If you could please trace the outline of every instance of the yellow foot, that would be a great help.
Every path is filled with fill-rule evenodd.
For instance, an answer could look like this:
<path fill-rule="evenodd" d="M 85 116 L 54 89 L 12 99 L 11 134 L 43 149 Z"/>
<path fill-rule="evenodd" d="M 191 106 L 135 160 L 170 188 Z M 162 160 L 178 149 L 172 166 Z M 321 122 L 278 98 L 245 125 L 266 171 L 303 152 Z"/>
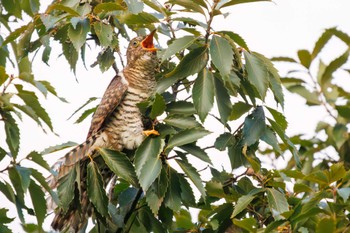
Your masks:
<path fill-rule="evenodd" d="M 142 132 L 147 136 L 154 135 L 158 136 L 159 134 L 160 136 L 159 132 L 153 129 L 151 130 L 146 130 Z"/>
<path fill-rule="evenodd" d="M 93 161 L 93 159 L 91 154 L 90 153 L 87 155 L 90 159 L 92 163 Z"/>

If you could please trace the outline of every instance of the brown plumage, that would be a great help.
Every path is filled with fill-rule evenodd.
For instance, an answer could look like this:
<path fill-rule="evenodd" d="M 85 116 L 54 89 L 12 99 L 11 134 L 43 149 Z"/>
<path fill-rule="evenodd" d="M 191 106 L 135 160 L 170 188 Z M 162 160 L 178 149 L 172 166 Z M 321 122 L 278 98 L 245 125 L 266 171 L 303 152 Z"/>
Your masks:
<path fill-rule="evenodd" d="M 60 184 L 65 182 L 68 173 L 75 169 L 79 169 L 80 177 L 80 187 L 78 187 L 78 182 L 74 182 L 76 187 L 74 197 L 67 211 L 57 208 L 55 212 L 55 216 L 52 225 L 53 228 L 60 231 L 64 229 L 77 232 L 86 227 L 88 217 L 91 216 L 93 209 L 88 197 L 86 189 L 86 166 L 90 160 L 88 156 L 91 156 L 98 165 L 105 185 L 110 181 L 112 174 L 101 158 L 95 151 L 99 148 L 107 148 L 120 151 L 124 149 L 135 149 L 141 143 L 144 138 L 142 119 L 137 103 L 144 101 L 154 93 L 156 84 L 155 75 L 158 63 L 156 55 L 156 50 L 153 45 L 153 32 L 146 37 L 136 37 L 130 41 L 127 51 L 127 65 L 121 73 L 114 77 L 107 88 L 99 105 L 93 117 L 86 141 L 69 152 L 53 166 L 53 170 L 57 171 L 58 175 L 49 177 L 49 184 L 52 189 L 59 188 Z"/>

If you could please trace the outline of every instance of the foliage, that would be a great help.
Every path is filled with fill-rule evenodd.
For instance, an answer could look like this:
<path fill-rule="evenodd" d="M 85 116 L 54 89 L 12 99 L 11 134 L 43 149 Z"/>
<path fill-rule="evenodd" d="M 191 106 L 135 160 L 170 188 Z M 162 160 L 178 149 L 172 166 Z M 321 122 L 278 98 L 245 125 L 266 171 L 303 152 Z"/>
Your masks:
<path fill-rule="evenodd" d="M 42 174 L 33 168 L 22 166 L 23 161 L 29 160 L 48 170 L 49 166 L 42 155 L 65 148 L 72 143 L 51 147 L 40 153 L 34 151 L 19 159 L 20 131 L 18 124 L 23 114 L 28 116 L 44 130 L 53 130 L 49 115 L 41 105 L 39 96 L 51 94 L 64 101 L 50 84 L 33 73 L 31 55 L 41 51 L 43 63 L 49 64 L 52 40 L 59 43 L 71 70 L 75 72 L 78 59 L 85 60 L 89 43 L 100 45 L 101 51 L 95 60 L 102 72 L 112 67 L 115 62 L 115 54 L 119 54 L 122 38 L 129 39 L 132 33 L 145 34 L 147 29 L 156 29 L 160 40 L 167 41 L 168 47 L 158 52 L 161 63 L 158 79 L 157 94 L 146 103 L 140 103 L 140 109 L 152 119 L 159 118 L 159 124 L 155 126 L 161 136 L 147 138 L 136 151 L 127 154 L 101 148 L 100 154 L 107 165 L 118 177 L 112 185 L 113 195 L 107 195 L 97 163 L 89 162 L 87 169 L 87 185 L 88 195 L 95 209 L 92 217 L 98 222 L 91 231 L 138 232 L 274 232 L 343 232 L 348 230 L 350 163 L 349 157 L 350 141 L 347 126 L 350 120 L 349 93 L 334 81 L 335 72 L 341 69 L 349 57 L 349 49 L 326 66 L 319 58 L 320 52 L 332 37 L 337 37 L 349 47 L 350 36 L 334 28 L 325 31 L 315 45 L 314 51 L 298 50 L 298 60 L 287 57 L 279 57 L 271 60 L 296 63 L 301 68 L 281 78 L 271 61 L 260 53 L 250 51 L 243 38 L 231 31 L 216 31 L 211 25 L 213 21 L 235 5 L 263 0 L 171 0 L 162 6 L 155 0 L 78 1 L 74 0 L 53 1 L 43 13 L 39 13 L 40 2 L 36 0 L 24 1 L 2 2 L 1 9 L 1 27 L 8 31 L 8 36 L 0 39 L 0 84 L 1 88 L 0 103 L 1 126 L 6 136 L 6 148 L 0 148 L 0 160 L 9 161 L 5 169 L 1 171 L 0 190 L 16 208 L 25 231 L 43 231 L 42 224 L 48 211 L 44 201 L 44 189 L 64 209 L 72 202 L 77 173 L 73 168 L 58 191 L 50 190 Z M 280 111 L 284 106 L 282 84 L 291 92 L 302 96 L 308 105 L 324 107 L 332 120 L 319 123 L 313 137 L 306 140 L 301 134 L 290 138 L 285 134 L 288 122 Z M 289 154 L 294 157 L 288 161 L 285 169 L 266 169 L 260 159 L 265 156 L 289 158 Z M 226 171 L 214 166 L 211 161 L 223 153 L 230 160 L 231 169 Z M 222 133 L 216 138 L 208 131 L 205 123 L 212 120 L 222 123 Z M 7 209 L 1 208 L 0 213 L 0 228 L 2 232 L 10 231 L 6 225 L 14 220 L 7 217 Z M 24 13 L 32 19 L 13 31 L 10 15 L 19 20 L 24 19 Z M 205 164 L 212 176 L 204 180 L 201 169 L 193 163 L 193 157 Z M 265 102 L 268 92 L 275 98 L 278 109 L 271 108 Z M 37 224 L 26 224 L 23 210 L 37 218 Z M 190 208 L 199 209 L 198 222 L 194 223 L 189 212 Z M 89 109 L 82 112 L 79 122 L 87 118 L 94 110 Z M 196 141 L 205 137 L 213 144 L 204 146 Z M 33 208 L 23 199 L 28 191 Z M 15 66 L 15 74 L 9 74 L 9 65 Z M 315 76 L 311 68 L 318 64 L 318 70 Z M 237 129 L 232 126 L 237 122 L 241 123 Z M 286 182 L 292 186 L 292 190 L 286 187 Z M 90 98 L 85 105 L 96 99 Z M 199 193 L 198 198 L 194 195 L 194 191 Z M 309 80 L 303 79 L 305 73 Z M 335 152 L 330 154 L 330 147 Z"/>

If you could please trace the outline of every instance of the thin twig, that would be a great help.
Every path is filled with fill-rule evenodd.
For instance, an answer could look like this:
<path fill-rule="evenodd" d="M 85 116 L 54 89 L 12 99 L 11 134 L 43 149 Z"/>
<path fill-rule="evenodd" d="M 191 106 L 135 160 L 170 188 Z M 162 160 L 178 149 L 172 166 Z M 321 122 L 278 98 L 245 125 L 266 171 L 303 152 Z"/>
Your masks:
<path fill-rule="evenodd" d="M 13 77 L 15 76 L 11 75 L 10 76 L 8 83 L 4 86 L 3 90 L 2 95 L 4 95 L 7 89 L 15 78 Z"/>
<path fill-rule="evenodd" d="M 328 104 L 327 103 L 324 95 L 321 88 L 313 76 L 310 72 L 310 70 L 308 70 L 307 73 L 312 81 L 314 85 L 314 88 L 318 95 L 319 101 L 320 99 L 321 104 L 325 109 L 330 116 L 337 121 L 337 117 L 334 115 L 333 114 L 329 108 Z"/>
<path fill-rule="evenodd" d="M 207 28 L 206 30 L 205 41 L 207 45 L 208 41 L 210 34 L 211 30 L 211 26 L 212 20 L 213 22 L 215 8 L 216 8 L 219 2 L 219 0 L 214 0 L 214 2 L 211 8 L 211 11 L 209 13 L 209 21 L 207 23 Z"/>

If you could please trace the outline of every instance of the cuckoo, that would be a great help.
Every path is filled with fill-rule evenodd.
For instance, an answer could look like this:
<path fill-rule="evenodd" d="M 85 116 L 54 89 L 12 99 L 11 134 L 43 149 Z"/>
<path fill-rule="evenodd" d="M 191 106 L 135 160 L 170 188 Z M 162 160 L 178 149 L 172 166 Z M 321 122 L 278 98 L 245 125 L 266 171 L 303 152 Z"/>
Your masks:
<path fill-rule="evenodd" d="M 80 187 L 75 188 L 75 195 L 73 201 L 66 212 L 56 207 L 55 216 L 51 226 L 56 230 L 69 229 L 69 231 L 79 231 L 86 226 L 88 217 L 91 216 L 93 209 L 87 194 L 86 183 L 86 167 L 90 159 L 102 162 L 99 165 L 105 186 L 111 179 L 113 174 L 98 156 L 97 148 L 107 148 L 119 151 L 126 149 L 130 150 L 138 147 L 141 143 L 147 134 L 157 133 L 155 130 L 145 131 L 144 128 L 141 114 L 137 104 L 147 99 L 154 94 L 156 85 L 155 74 L 157 69 L 158 63 L 156 52 L 153 42 L 154 31 L 144 38 L 140 36 L 131 40 L 127 49 L 127 64 L 121 73 L 112 79 L 104 94 L 102 99 L 93 116 L 91 124 L 86 141 L 72 150 L 59 160 L 53 167 L 56 171 L 57 175 L 52 175 L 49 179 L 49 184 L 52 189 L 57 188 L 71 170 L 78 164 L 80 171 Z"/>

